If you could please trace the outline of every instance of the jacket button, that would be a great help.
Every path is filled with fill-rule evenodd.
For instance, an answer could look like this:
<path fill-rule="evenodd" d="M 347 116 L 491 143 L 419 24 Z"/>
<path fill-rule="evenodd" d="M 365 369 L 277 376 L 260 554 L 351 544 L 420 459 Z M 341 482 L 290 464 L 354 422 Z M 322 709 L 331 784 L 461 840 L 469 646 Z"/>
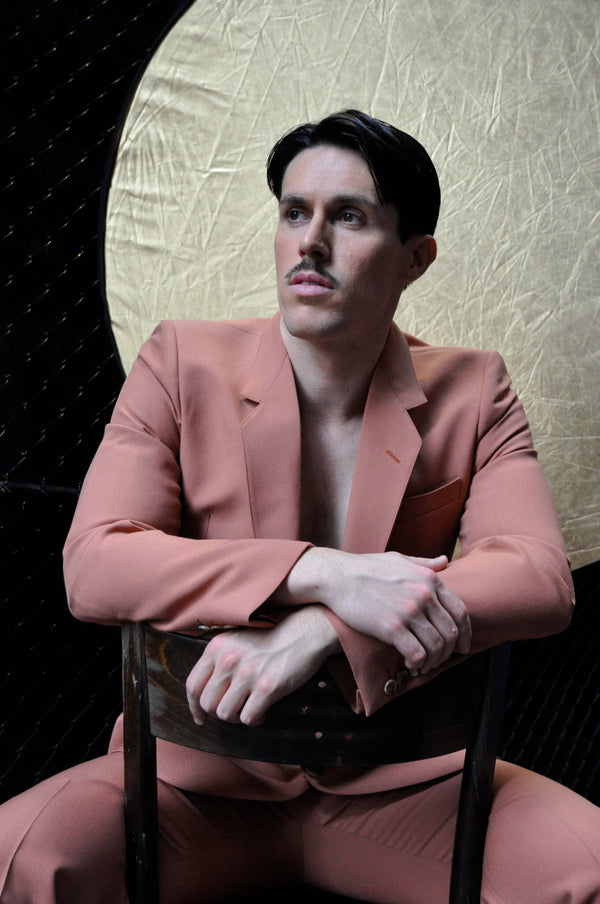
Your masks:
<path fill-rule="evenodd" d="M 391 696 L 395 694 L 397 690 L 398 686 L 398 682 L 394 679 L 390 679 L 385 682 L 384 688 L 384 693 L 389 696 Z"/>

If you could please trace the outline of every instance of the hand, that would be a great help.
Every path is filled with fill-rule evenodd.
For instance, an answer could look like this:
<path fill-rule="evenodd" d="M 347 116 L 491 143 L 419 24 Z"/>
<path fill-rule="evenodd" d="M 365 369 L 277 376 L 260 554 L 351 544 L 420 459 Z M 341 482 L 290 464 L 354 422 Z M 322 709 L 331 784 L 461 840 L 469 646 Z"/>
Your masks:
<path fill-rule="evenodd" d="M 331 549 L 312 548 L 300 558 L 288 576 L 280 598 L 294 604 L 307 596 L 319 599 L 352 628 L 394 646 L 401 653 L 408 668 L 419 668 L 423 673 L 438 666 L 454 652 L 468 653 L 471 639 L 470 619 L 463 603 L 443 582 L 439 575 L 448 565 L 447 557 L 423 558 L 404 556 L 395 552 L 372 554 L 353 554 Z"/>
<path fill-rule="evenodd" d="M 195 722 L 203 725 L 206 713 L 228 722 L 241 722 L 248 725 L 260 724 L 269 706 L 306 682 L 338 647 L 337 636 L 325 614 L 318 606 L 307 606 L 289 614 L 272 629 L 241 628 L 218 635 L 211 640 L 188 677 L 186 685 L 189 706 Z"/>

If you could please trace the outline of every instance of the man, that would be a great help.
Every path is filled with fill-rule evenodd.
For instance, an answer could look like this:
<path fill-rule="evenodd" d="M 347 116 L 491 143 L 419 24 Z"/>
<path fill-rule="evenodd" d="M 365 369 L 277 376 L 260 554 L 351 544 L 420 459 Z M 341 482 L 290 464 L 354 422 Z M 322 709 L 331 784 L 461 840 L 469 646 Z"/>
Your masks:
<path fill-rule="evenodd" d="M 145 345 L 129 376 L 88 476 L 65 550 L 65 570 L 71 608 L 78 617 L 106 623 L 145 618 L 161 628 L 193 632 L 224 625 L 187 679 L 191 715 L 256 724 L 272 703 L 298 686 L 326 661 L 353 707 L 368 715 L 469 652 L 509 638 L 532 637 L 562 629 L 571 617 L 572 586 L 555 513 L 531 444 L 530 430 L 498 354 L 431 347 L 401 334 L 391 323 L 400 294 L 434 262 L 439 190 L 435 171 L 424 149 L 408 135 L 354 110 L 294 129 L 274 147 L 268 163 L 269 183 L 280 204 L 275 249 L 280 317 L 265 321 L 162 324 Z M 376 902 L 436 902 L 446 900 L 461 763 L 458 755 L 370 770 L 333 770 L 314 777 L 300 769 L 229 760 L 158 742 L 161 892 L 164 902 L 231 899 L 251 884 L 264 889 L 297 879 Z M 1 842 L 2 902 L 124 902 L 121 728 L 117 724 L 108 755 L 43 783 L 1 808 L 6 830 Z M 556 784 L 505 763 L 498 763 L 484 870 L 482 901 L 521 904 L 600 901 L 600 816 L 597 808 Z M 450 561 L 458 537 L 462 556 Z"/>

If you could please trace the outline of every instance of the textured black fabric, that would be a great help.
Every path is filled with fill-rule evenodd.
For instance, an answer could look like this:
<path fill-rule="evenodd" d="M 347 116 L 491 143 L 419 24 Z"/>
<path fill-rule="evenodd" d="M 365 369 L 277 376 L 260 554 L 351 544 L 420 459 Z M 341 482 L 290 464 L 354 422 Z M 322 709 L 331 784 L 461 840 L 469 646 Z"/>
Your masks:
<path fill-rule="evenodd" d="M 0 781 L 2 798 L 105 748 L 109 723 L 120 706 L 119 631 L 79 624 L 66 612 L 60 555 L 80 485 L 123 380 L 107 319 L 102 289 L 103 196 L 124 105 L 149 53 L 162 31 L 189 4 L 167 0 L 20 0 L 0 6 L 2 124 L 0 136 L 3 163 L 0 173 L 0 224 L 2 320 L 0 326 L 1 417 L 0 422 L 0 517 L 3 570 L 0 693 Z"/>

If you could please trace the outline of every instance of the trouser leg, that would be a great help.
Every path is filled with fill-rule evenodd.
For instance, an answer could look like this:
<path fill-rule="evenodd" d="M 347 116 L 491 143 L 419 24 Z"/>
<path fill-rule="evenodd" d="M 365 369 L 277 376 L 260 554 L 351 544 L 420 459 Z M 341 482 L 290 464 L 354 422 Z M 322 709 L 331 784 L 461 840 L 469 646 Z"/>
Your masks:
<path fill-rule="evenodd" d="M 452 853 L 460 775 L 420 787 L 352 798 L 308 792 L 304 797 L 291 803 L 302 826 L 306 880 L 318 886 L 380 904 L 441 904 L 448 900 Z M 494 799 L 486 843 L 481 901 L 485 904 L 600 904 L 600 809 L 560 785 L 518 767 L 498 763 Z"/>
<path fill-rule="evenodd" d="M 453 839 L 460 775 L 419 787 L 359 796 L 324 795 L 311 791 L 291 804 L 301 825 L 306 881 L 320 888 L 378 904 L 444 904 L 448 899 Z"/>
<path fill-rule="evenodd" d="M 484 887 L 490 904 L 586 904 L 600 904 L 600 809 L 563 786 L 514 765 L 499 762 L 496 771 L 494 804 L 487 837 L 484 865 Z"/>
<path fill-rule="evenodd" d="M 96 904 L 126 904 L 125 882 L 123 797 L 122 788 L 122 758 L 111 755 L 78 766 L 39 784 L 0 807 L 0 901 L 4 904 L 53 904 L 57 902 L 92 902 Z"/>
<path fill-rule="evenodd" d="M 189 809 L 177 822 L 171 818 L 168 833 L 161 832 L 160 845 L 161 904 L 212 904 L 217 901 L 238 904 L 247 895 L 256 893 L 264 904 L 281 900 L 276 890 L 301 881 L 302 873 L 301 833 L 298 823 L 288 816 L 285 805 L 270 802 L 239 800 L 191 795 L 187 803 Z"/>
<path fill-rule="evenodd" d="M 36 786 L 0 807 L 0 904 L 128 904 L 125 883 L 125 843 L 123 797 L 123 758 L 118 752 L 77 766 Z M 188 796 L 170 784 L 158 783 L 160 904 L 196 904 L 236 899 L 242 891 L 285 884 L 301 876 L 300 829 L 276 804 Z"/>
<path fill-rule="evenodd" d="M 455 776 L 420 787 L 357 797 L 308 792 L 296 800 L 279 803 L 240 801 L 189 795 L 159 782 L 159 867 L 161 879 L 161 904 L 192 904 L 236 899 L 241 892 L 287 884 L 302 878 L 319 887 L 382 904 L 442 904 L 447 900 L 460 776 Z M 0 808 L 0 904 L 122 904 L 126 903 L 122 774 L 122 756 L 115 753 L 52 778 Z M 600 904 L 600 810 L 564 788 L 521 769 L 499 763 L 485 856 L 482 901 L 486 904 Z M 264 901 L 279 900 L 265 891 Z"/>

